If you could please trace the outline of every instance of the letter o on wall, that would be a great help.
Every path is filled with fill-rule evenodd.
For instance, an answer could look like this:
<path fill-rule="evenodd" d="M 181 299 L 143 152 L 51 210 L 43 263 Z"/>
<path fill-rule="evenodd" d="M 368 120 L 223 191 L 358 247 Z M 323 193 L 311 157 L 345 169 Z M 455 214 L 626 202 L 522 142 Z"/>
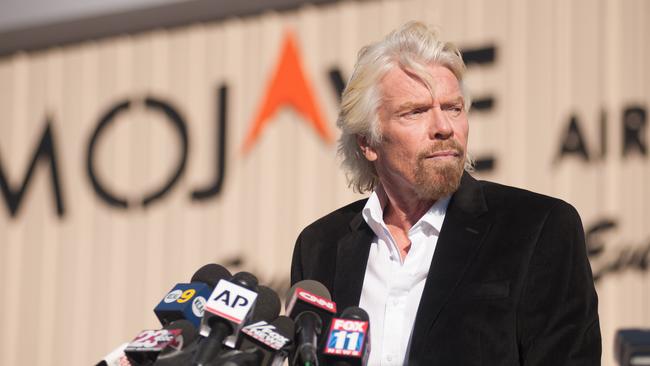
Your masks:
<path fill-rule="evenodd" d="M 152 109 L 162 112 L 167 117 L 166 120 L 171 123 L 174 130 L 179 137 L 181 144 L 181 155 L 174 173 L 157 189 L 150 193 L 144 194 L 140 204 L 145 207 L 160 199 L 166 195 L 177 182 L 183 174 L 186 164 L 187 159 L 189 142 L 186 124 L 183 119 L 173 106 L 167 102 L 153 98 L 147 97 L 144 102 L 146 108 Z M 115 119 L 117 115 L 126 111 L 130 108 L 131 102 L 127 100 L 118 103 L 102 116 L 90 139 L 88 146 L 87 157 L 87 174 L 97 195 L 105 202 L 111 206 L 124 209 L 128 208 L 128 202 L 126 197 L 110 191 L 105 186 L 99 179 L 96 173 L 96 168 L 94 162 L 94 155 L 96 146 L 102 135 Z"/>

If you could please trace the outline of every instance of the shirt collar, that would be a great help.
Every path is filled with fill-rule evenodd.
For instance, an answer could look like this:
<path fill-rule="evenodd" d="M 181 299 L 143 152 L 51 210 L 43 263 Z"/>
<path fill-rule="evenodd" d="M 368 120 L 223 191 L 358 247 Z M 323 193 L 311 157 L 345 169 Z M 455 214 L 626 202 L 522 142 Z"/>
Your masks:
<path fill-rule="evenodd" d="M 381 236 L 387 229 L 383 219 L 383 210 L 387 202 L 387 197 L 380 186 L 371 194 L 362 211 L 363 218 L 377 236 Z M 440 233 L 451 195 L 448 195 L 436 201 L 411 229 L 410 232 L 419 228 L 425 225 L 435 230 L 437 235 Z"/>

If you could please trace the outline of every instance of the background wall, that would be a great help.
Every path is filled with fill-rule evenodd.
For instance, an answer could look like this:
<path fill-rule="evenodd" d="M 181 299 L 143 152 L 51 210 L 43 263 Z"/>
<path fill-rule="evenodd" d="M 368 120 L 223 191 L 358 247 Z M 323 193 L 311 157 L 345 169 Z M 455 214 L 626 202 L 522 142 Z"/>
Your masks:
<path fill-rule="evenodd" d="M 349 77 L 358 49 L 412 18 L 438 26 L 443 37 L 459 44 L 469 62 L 468 84 L 477 104 L 470 117 L 470 149 L 481 161 L 477 176 L 563 198 L 577 207 L 583 218 L 599 295 L 605 365 L 613 365 L 613 334 L 621 327 L 650 326 L 650 278 L 647 270 L 650 245 L 650 164 L 647 151 L 647 112 L 650 101 L 650 3 L 643 0 L 562 0 L 546 1 L 495 0 L 409 1 L 345 1 L 153 29 L 35 50 L 11 52 L 0 58 L 0 179 L 3 196 L 0 212 L 0 287 L 6 298 L 0 304 L 0 365 L 89 365 L 142 329 L 158 327 L 152 309 L 174 283 L 188 281 L 198 267 L 209 262 L 225 263 L 233 270 L 250 270 L 277 289 L 287 288 L 292 245 L 302 227 L 335 208 L 359 197 L 348 190 L 336 156 L 336 144 L 323 136 L 339 134 L 335 127 L 340 81 Z M 269 117 L 249 150 L 242 148 L 291 38 L 301 70 L 326 129 L 314 129 L 313 117 L 288 104 Z M 179 179 L 146 205 L 141 202 L 175 176 Z M 186 128 L 187 151 L 183 147 L 179 125 Z M 124 198 L 127 207 L 108 198 Z"/>

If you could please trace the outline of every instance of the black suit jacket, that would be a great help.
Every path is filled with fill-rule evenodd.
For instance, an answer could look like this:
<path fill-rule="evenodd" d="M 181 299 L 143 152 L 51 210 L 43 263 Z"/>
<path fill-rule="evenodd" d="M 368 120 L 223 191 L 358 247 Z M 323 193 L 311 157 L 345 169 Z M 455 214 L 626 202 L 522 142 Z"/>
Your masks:
<path fill-rule="evenodd" d="M 411 340 L 408 365 L 550 365 L 600 365 L 601 341 L 597 308 L 597 298 L 587 257 L 582 225 L 577 211 L 564 201 L 519 189 L 477 180 L 465 173 L 459 188 L 450 201 L 418 309 Z M 366 200 L 361 200 L 339 209 L 309 225 L 299 236 L 294 251 L 291 273 L 292 284 L 303 279 L 312 279 L 323 283 L 330 291 L 340 310 L 359 303 L 373 233 L 360 214 Z"/>

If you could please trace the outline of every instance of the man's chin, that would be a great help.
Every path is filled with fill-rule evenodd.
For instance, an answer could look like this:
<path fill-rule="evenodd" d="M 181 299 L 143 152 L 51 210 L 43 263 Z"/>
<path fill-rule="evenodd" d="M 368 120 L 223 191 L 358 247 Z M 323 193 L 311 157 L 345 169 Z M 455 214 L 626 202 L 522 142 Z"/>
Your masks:
<path fill-rule="evenodd" d="M 463 171 L 463 165 L 459 165 L 459 161 L 454 161 L 453 164 L 444 164 L 435 168 L 423 169 L 416 173 L 416 182 L 415 186 L 417 195 L 420 199 L 436 201 L 441 198 L 452 194 L 458 189 Z"/>

